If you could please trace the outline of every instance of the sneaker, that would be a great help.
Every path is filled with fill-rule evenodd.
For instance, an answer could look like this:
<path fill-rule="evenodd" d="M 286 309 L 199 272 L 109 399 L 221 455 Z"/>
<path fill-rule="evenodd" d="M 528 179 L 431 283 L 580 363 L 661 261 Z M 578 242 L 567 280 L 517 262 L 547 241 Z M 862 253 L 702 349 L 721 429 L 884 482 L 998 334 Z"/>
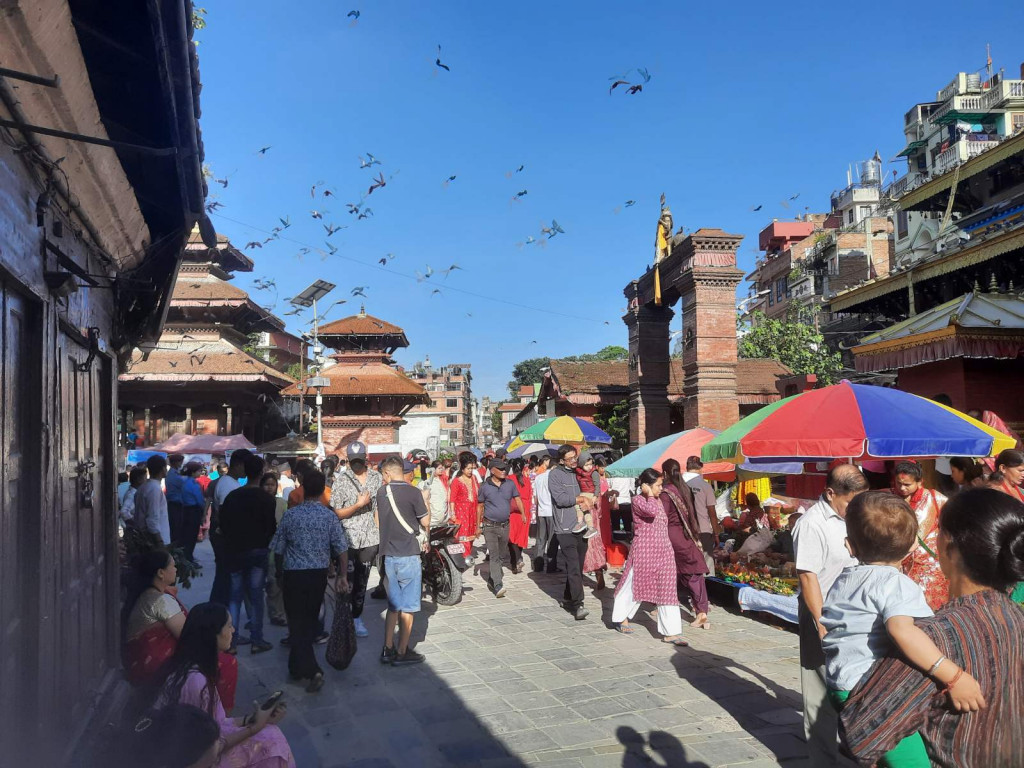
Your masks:
<path fill-rule="evenodd" d="M 505 588 L 502 586 L 495 590 L 494 593 L 496 598 L 501 598 L 505 597 L 507 593 Z"/>
<path fill-rule="evenodd" d="M 285 637 L 280 641 L 279 640 L 279 645 L 283 647 L 289 647 L 290 645 L 290 635 Z"/>
<path fill-rule="evenodd" d="M 426 656 L 408 648 L 405 653 L 401 655 L 396 655 L 391 663 L 395 666 L 414 664 L 423 662 Z"/>
<path fill-rule="evenodd" d="M 391 664 L 397 655 L 395 647 L 389 648 L 385 646 L 382 651 L 380 658 L 381 664 Z"/>
<path fill-rule="evenodd" d="M 270 624 L 274 626 L 283 627 L 287 626 L 287 621 L 285 618 L 277 617 L 271 617 L 270 620 Z"/>
<path fill-rule="evenodd" d="M 571 533 L 577 534 L 588 530 L 588 528 L 584 522 L 580 521 L 571 529 Z"/>
<path fill-rule="evenodd" d="M 369 637 L 369 632 L 365 625 L 363 621 L 360 616 L 360 618 L 355 618 L 354 621 L 355 635 L 358 637 Z"/>
<path fill-rule="evenodd" d="M 234 640 L 233 645 L 239 646 L 251 644 L 252 641 L 250 637 L 243 636 L 239 636 Z"/>
<path fill-rule="evenodd" d="M 381 600 L 386 599 L 387 595 L 386 591 L 382 584 L 379 584 L 370 594 L 371 599 Z"/>
<path fill-rule="evenodd" d="M 250 654 L 253 655 L 259 654 L 270 650 L 274 647 L 272 643 L 264 641 L 257 642 L 252 642 L 250 650 Z"/>
<path fill-rule="evenodd" d="M 306 688 L 307 693 L 314 693 L 318 692 L 323 688 L 324 682 L 324 676 L 322 672 L 318 672 L 314 674 Z"/>
<path fill-rule="evenodd" d="M 575 610 L 573 614 L 575 620 L 580 621 L 585 620 L 590 613 L 584 607 L 580 606 Z"/>
<path fill-rule="evenodd" d="M 592 527 L 587 527 L 583 539 L 589 539 L 595 537 L 600 533 L 597 529 Z"/>
<path fill-rule="evenodd" d="M 318 645 L 322 645 L 327 643 L 330 637 L 329 633 L 325 631 L 316 636 L 314 640 L 314 644 Z"/>

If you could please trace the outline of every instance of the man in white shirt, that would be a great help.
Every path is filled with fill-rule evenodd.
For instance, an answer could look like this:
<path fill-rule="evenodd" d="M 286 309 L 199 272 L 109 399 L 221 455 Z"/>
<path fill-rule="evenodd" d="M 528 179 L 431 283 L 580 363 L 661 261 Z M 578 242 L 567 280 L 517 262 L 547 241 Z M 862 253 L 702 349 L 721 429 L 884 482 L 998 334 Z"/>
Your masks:
<path fill-rule="evenodd" d="M 167 472 L 167 461 L 161 454 L 148 457 L 146 464 L 150 478 L 137 489 L 134 506 L 134 516 L 135 524 L 140 530 L 156 534 L 164 546 L 170 545 L 171 539 L 167 502 L 161 483 Z"/>
<path fill-rule="evenodd" d="M 825 682 L 825 659 L 820 640 L 827 631 L 820 623 L 824 598 L 833 583 L 845 567 L 857 564 L 846 548 L 846 526 L 844 518 L 848 504 L 858 494 L 868 490 L 868 482 L 860 470 L 852 463 L 835 466 L 829 473 L 822 497 L 800 517 L 793 529 L 795 562 L 800 584 L 799 611 L 801 682 L 804 716 L 804 729 L 809 752 L 809 766 L 829 766 L 838 764 L 838 714 L 828 700 Z"/>
<path fill-rule="evenodd" d="M 689 456 L 686 462 L 686 472 L 682 475 L 684 482 L 693 490 L 695 511 L 699 527 L 699 535 L 706 563 L 711 574 L 715 573 L 715 565 L 712 557 L 712 553 L 718 540 L 721 529 L 716 511 L 716 500 L 712 486 L 700 475 L 704 464 L 698 456 Z"/>
<path fill-rule="evenodd" d="M 534 507 L 537 511 L 537 531 L 533 562 L 533 571 L 543 571 L 548 566 L 547 551 L 554 538 L 554 530 L 552 524 L 552 503 L 548 484 L 551 456 L 544 456 L 540 460 L 536 468 L 532 486 L 534 497 L 533 501 Z"/>
<path fill-rule="evenodd" d="M 277 497 L 287 500 L 291 492 L 296 486 L 296 484 L 292 476 L 292 471 L 290 463 L 285 460 L 280 461 L 275 461 L 271 469 L 278 474 L 278 486 Z"/>

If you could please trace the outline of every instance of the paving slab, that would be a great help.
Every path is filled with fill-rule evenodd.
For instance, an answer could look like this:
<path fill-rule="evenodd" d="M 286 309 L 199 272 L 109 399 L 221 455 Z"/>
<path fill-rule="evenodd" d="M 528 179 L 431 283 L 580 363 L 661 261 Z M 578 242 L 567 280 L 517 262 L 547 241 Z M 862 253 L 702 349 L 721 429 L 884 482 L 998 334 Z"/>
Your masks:
<path fill-rule="evenodd" d="M 456 606 L 440 607 L 425 599 L 414 629 L 414 641 L 428 661 L 412 668 L 384 667 L 378 659 L 383 640 L 384 603 L 368 597 L 363 618 L 370 632 L 347 670 L 337 671 L 323 664 L 324 647 L 315 649 L 327 676 L 324 690 L 312 695 L 288 681 L 286 648 L 253 657 L 242 647 L 237 715 L 276 689 L 283 689 L 290 709 L 282 725 L 300 768 L 389 768 L 401 766 L 473 766 L 479 768 L 592 768 L 663 765 L 693 768 L 799 766 L 807 753 L 802 739 L 797 635 L 715 606 L 712 611 L 712 630 L 684 630 L 691 647 L 677 649 L 659 642 L 654 621 L 643 611 L 635 617 L 639 632 L 630 637 L 615 633 L 609 623 L 612 589 L 585 592 L 591 618 L 578 623 L 558 605 L 565 575 L 531 574 L 507 575 L 508 598 L 494 599 L 480 575 L 467 572 L 464 599 Z M 207 542 L 196 548 L 205 571 L 179 596 L 190 606 L 207 599 L 213 574 L 212 553 Z M 266 638 L 277 646 L 287 630 L 267 626 Z"/>

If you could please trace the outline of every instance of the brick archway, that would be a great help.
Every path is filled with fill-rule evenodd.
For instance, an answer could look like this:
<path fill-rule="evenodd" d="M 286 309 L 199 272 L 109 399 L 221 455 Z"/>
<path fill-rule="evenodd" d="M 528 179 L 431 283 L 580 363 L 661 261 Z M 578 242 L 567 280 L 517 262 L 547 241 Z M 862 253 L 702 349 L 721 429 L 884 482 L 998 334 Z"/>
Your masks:
<path fill-rule="evenodd" d="M 670 325 L 675 313 L 671 306 L 681 301 L 684 409 L 684 429 L 701 426 L 723 430 L 739 419 L 736 380 L 737 353 L 735 291 L 744 274 L 736 265 L 736 252 L 743 238 L 720 230 L 702 228 L 685 238 L 676 240 L 671 255 L 660 263 L 661 305 L 655 299 L 655 274 L 653 266 L 624 289 L 629 308 L 623 319 L 629 331 L 630 444 L 631 450 L 670 433 L 671 410 L 667 393 L 670 377 Z"/>

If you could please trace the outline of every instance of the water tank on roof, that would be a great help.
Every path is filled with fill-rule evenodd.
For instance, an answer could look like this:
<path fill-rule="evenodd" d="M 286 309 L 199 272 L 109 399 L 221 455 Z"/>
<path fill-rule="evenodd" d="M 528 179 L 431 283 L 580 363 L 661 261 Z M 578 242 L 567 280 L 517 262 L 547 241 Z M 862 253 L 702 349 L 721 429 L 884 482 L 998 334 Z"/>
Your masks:
<path fill-rule="evenodd" d="M 978 93 L 981 89 L 981 77 L 979 73 L 974 73 L 972 74 L 968 74 L 966 80 L 966 89 L 968 93 Z"/>
<path fill-rule="evenodd" d="M 881 159 L 876 150 L 875 156 L 863 163 L 861 174 L 861 183 L 865 185 L 872 185 L 876 186 L 880 185 L 881 179 Z"/>

